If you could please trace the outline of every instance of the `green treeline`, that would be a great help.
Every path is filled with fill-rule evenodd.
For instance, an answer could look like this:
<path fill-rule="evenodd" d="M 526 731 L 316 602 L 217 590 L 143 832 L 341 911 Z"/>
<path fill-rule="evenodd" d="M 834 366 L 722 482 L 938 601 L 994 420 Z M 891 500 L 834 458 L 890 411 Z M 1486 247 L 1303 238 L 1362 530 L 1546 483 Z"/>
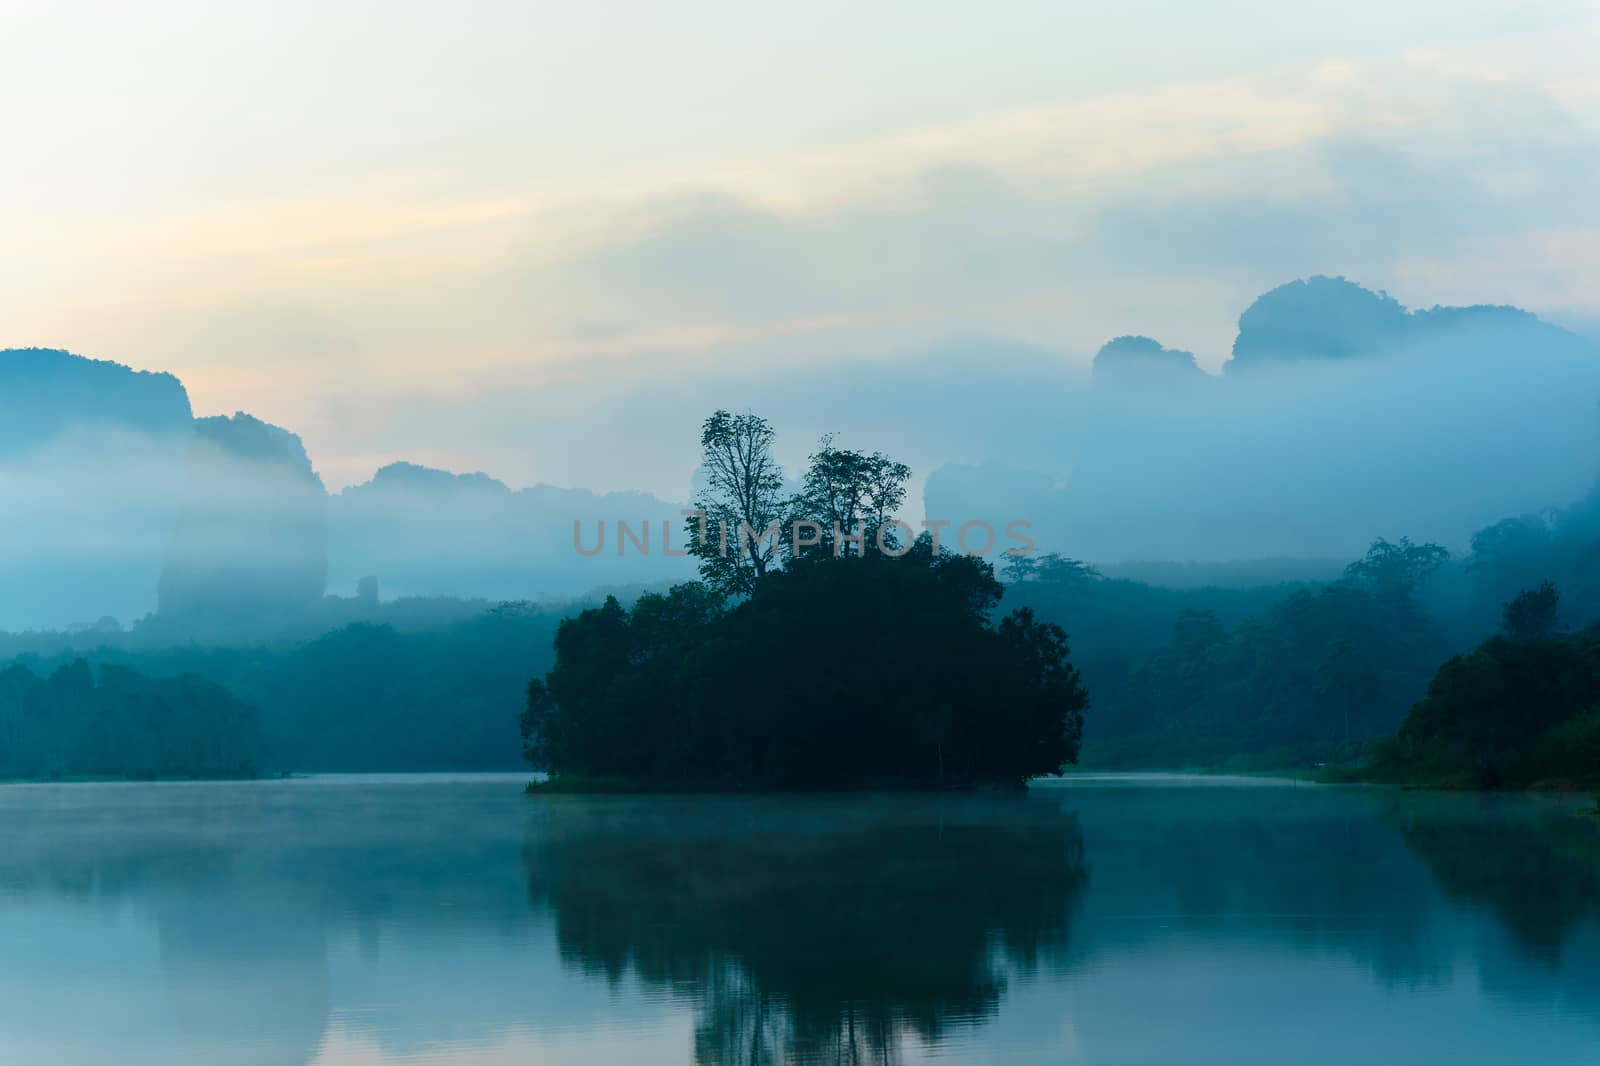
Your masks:
<path fill-rule="evenodd" d="M 556 627 L 572 606 L 437 600 L 400 600 L 378 606 L 370 620 L 342 626 L 308 640 L 241 647 L 210 647 L 192 644 L 145 646 L 129 633 L 123 645 L 105 644 L 45 656 L 36 651 L 19 659 L 37 673 L 48 673 L 81 657 L 107 668 L 130 667 L 146 675 L 173 678 L 192 673 L 218 684 L 259 711 L 261 772 L 365 772 L 513 770 L 523 765 L 516 722 L 529 675 L 549 669 Z"/>
<path fill-rule="evenodd" d="M 1559 593 L 1548 581 L 1516 597 L 1506 606 L 1504 632 L 1445 662 L 1394 737 L 1377 744 L 1370 774 L 1376 777 L 1480 787 L 1522 787 L 1543 782 L 1600 784 L 1600 624 L 1570 635 L 1554 633 Z"/>
<path fill-rule="evenodd" d="M 1395 728 L 1450 645 L 1423 607 L 1419 589 L 1445 562 L 1442 548 L 1380 540 L 1336 582 L 1283 589 L 1171 591 L 1105 578 L 1089 566 L 1052 556 L 1026 559 L 1011 567 L 1013 594 L 1045 618 L 1071 620 L 1084 673 L 1095 685 L 1099 706 L 1089 758 L 1099 765 L 1215 766 L 1229 762 L 1293 767 L 1352 755 L 1360 743 Z"/>
<path fill-rule="evenodd" d="M 1579 664 L 1594 638 L 1586 627 L 1600 616 L 1600 494 L 1593 494 L 1562 510 L 1507 519 L 1479 531 L 1466 555 L 1452 559 L 1436 545 L 1380 540 L 1334 580 L 1241 588 L 1166 588 L 1105 576 L 1086 564 L 1050 555 L 1022 560 L 1008 568 L 1008 598 L 1073 631 L 1075 659 L 1096 692 L 1095 729 L 1084 745 L 1085 764 L 1100 766 L 1251 767 L 1370 766 L 1370 773 L 1399 780 L 1516 785 L 1554 779 L 1593 780 L 1600 764 L 1583 741 L 1582 714 L 1600 703 L 1600 675 L 1584 675 Z M 1548 728 L 1567 722 L 1570 733 L 1555 734 L 1512 760 L 1506 745 L 1532 744 Z M 1396 745 L 1379 743 L 1406 725 Z"/>
<path fill-rule="evenodd" d="M 148 678 L 128 668 L 108 665 L 96 669 L 79 659 L 43 678 L 16 664 L 0 672 L 0 777 L 34 779 L 77 777 L 151 778 L 249 776 L 256 772 L 260 752 L 256 713 L 220 686 L 196 677 Z"/>
<path fill-rule="evenodd" d="M 531 682 L 522 728 L 530 761 L 558 775 L 731 789 L 958 788 L 987 784 L 1020 787 L 1032 776 L 1058 773 L 1077 758 L 1087 694 L 1068 658 L 1066 634 L 1023 608 L 991 624 L 989 616 L 1004 592 L 988 562 L 935 547 L 929 537 L 903 542 L 891 519 L 910 471 L 880 455 L 843 451 L 826 439 L 812 459 L 801 493 L 786 500 L 770 457 L 771 431 L 761 419 L 719 412 L 706 422 L 703 440 L 710 477 L 700 504 L 716 528 L 782 529 L 775 543 L 724 550 L 714 536 L 692 541 L 705 579 L 641 597 L 629 612 L 614 598 L 561 624 L 555 641 L 556 664 L 544 679 Z"/>

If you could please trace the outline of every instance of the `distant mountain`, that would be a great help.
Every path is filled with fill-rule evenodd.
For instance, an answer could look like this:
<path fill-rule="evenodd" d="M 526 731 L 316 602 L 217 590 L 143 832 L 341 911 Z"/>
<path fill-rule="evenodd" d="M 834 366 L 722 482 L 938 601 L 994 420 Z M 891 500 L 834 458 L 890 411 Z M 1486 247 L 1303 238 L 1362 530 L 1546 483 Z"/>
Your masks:
<path fill-rule="evenodd" d="M 1056 351 L 980 336 L 889 356 L 772 367 L 751 359 L 714 378 L 623 374 L 609 399 L 553 385 L 559 417 L 529 427 L 530 448 L 593 447 L 596 409 L 607 412 L 605 452 L 620 478 L 689 470 L 695 424 L 714 406 L 758 410 L 779 425 L 791 473 L 815 438 L 831 433 L 849 447 L 883 448 L 925 475 L 924 514 L 936 520 L 1033 521 L 1039 545 L 1099 563 L 1355 557 L 1374 536 L 1440 540 L 1456 548 L 1484 524 L 1581 496 L 1596 474 L 1600 356 L 1594 344 L 1514 307 L 1480 306 L 1409 310 L 1391 296 L 1320 275 L 1276 287 L 1244 310 L 1225 375 L 1203 374 L 1190 352 L 1139 335 L 1111 339 L 1094 358 L 1093 373 Z M 0 629 L 135 619 L 155 609 L 192 619 L 196 636 L 227 621 L 295 612 L 332 589 L 347 597 L 365 577 L 361 598 L 456 594 L 494 600 L 576 596 L 600 586 L 667 582 L 693 576 L 682 550 L 680 505 L 657 496 L 535 486 L 518 490 L 484 473 L 456 473 L 402 461 L 329 498 L 297 436 L 247 415 L 195 420 L 178 380 L 48 349 L 0 351 Z M 621 523 L 650 549 L 618 548 Z"/>
<path fill-rule="evenodd" d="M 444 494 L 459 493 L 485 493 L 502 496 L 509 495 L 512 490 L 504 483 L 481 472 L 459 474 L 401 461 L 389 464 L 379 469 L 370 481 L 345 490 L 345 495 L 354 496 L 381 494 L 392 491 Z"/>
<path fill-rule="evenodd" d="M 289 619 L 314 607 L 325 593 L 328 564 L 327 496 L 298 435 L 243 413 L 198 419 L 187 467 L 185 501 L 159 581 L 159 611 L 208 630 L 249 629 L 281 619 Z"/>
<path fill-rule="evenodd" d="M 1121 336 L 1102 345 L 1093 362 L 1093 382 L 1097 387 L 1136 388 L 1154 388 L 1188 385 L 1209 379 L 1196 362 L 1192 352 L 1166 348 L 1152 338 L 1141 336 Z"/>
<path fill-rule="evenodd" d="M 129 620 L 151 609 L 161 560 L 173 528 L 182 492 L 182 466 L 194 431 L 188 395 L 176 378 L 49 349 L 0 350 L 0 628 L 55 627 L 113 616 Z"/>
<path fill-rule="evenodd" d="M 351 588 L 360 577 L 375 576 L 385 596 L 450 594 L 510 599 L 577 595 L 599 586 L 687 579 L 694 571 L 683 558 L 666 554 L 663 533 L 675 551 L 683 548 L 681 505 L 642 493 L 598 493 L 540 485 L 516 491 L 484 473 L 458 474 L 400 461 L 380 469 L 370 481 L 343 490 L 331 499 L 331 570 L 334 588 Z M 646 553 L 631 539 L 619 555 L 619 523 L 626 523 L 634 538 L 648 538 Z M 574 522 L 578 525 L 586 555 L 574 545 Z"/>
<path fill-rule="evenodd" d="M 143 435 L 188 435 L 192 413 L 188 396 L 182 384 L 170 374 L 137 371 L 113 362 L 88 359 L 62 350 L 32 348 L 0 350 L 0 456 L 45 444 L 73 426 L 109 427 Z"/>
<path fill-rule="evenodd" d="M 300 437 L 295 433 L 263 421 L 242 411 L 230 416 L 212 416 L 195 419 L 194 427 L 197 443 L 209 446 L 216 452 L 237 461 L 257 462 L 280 471 L 307 485 L 322 489 L 324 484 L 314 470 Z"/>
<path fill-rule="evenodd" d="M 1515 307 L 1482 305 L 1410 311 L 1386 293 L 1370 290 L 1340 277 L 1318 276 L 1281 285 L 1258 297 L 1240 317 L 1238 333 L 1224 372 L 1235 374 L 1288 363 L 1341 360 L 1434 347 L 1444 344 L 1477 346 L 1515 340 L 1536 342 L 1541 345 L 1582 346 L 1581 338 Z"/>
<path fill-rule="evenodd" d="M 1225 377 L 1203 376 L 1188 354 L 1143 337 L 1117 337 L 1097 354 L 1090 394 L 1056 394 L 1051 439 L 1001 460 L 941 466 L 925 482 L 925 513 L 946 520 L 1033 521 L 1040 546 L 1103 564 L 1152 560 L 1214 563 L 1295 555 L 1320 560 L 1356 557 L 1373 537 L 1407 535 L 1460 548 L 1474 531 L 1508 513 L 1529 512 L 1582 495 L 1596 475 L 1600 419 L 1600 348 L 1513 306 L 1438 307 L 1412 312 L 1388 295 L 1339 279 L 1318 276 L 1276 287 L 1244 311 Z"/>
<path fill-rule="evenodd" d="M 664 533 L 682 549 L 681 506 L 640 493 L 602 494 L 543 485 L 517 491 L 483 473 L 459 474 L 398 462 L 330 500 L 298 435 L 247 414 L 194 419 L 187 394 L 178 379 L 49 349 L 0 351 L 0 497 L 6 521 L 0 524 L 0 629 L 109 627 L 160 611 L 160 632 L 182 638 L 235 639 L 288 631 L 316 609 L 329 587 L 330 564 L 336 587 L 348 595 L 359 578 L 376 577 L 383 595 L 474 595 L 495 600 L 579 595 L 596 587 L 686 578 L 694 572 L 683 558 L 667 554 Z M 619 522 L 633 534 L 625 555 L 618 555 Z M 581 522 L 587 555 L 574 549 L 574 521 Z M 604 524 L 605 547 L 594 550 Z"/>

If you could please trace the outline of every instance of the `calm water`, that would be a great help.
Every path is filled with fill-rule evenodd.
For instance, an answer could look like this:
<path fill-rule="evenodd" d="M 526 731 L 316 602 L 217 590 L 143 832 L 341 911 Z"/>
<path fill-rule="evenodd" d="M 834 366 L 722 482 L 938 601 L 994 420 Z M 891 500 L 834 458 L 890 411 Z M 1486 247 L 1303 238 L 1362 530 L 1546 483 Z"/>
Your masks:
<path fill-rule="evenodd" d="M 1562 803 L 1150 777 L 1077 780 L 1016 798 L 524 798 L 519 777 L 317 779 L 247 784 L 0 786 L 0 1063 L 408 1065 L 412 1064 L 900 1062 L 991 1063 L 1585 1063 L 1600 1057 L 1600 824 Z"/>

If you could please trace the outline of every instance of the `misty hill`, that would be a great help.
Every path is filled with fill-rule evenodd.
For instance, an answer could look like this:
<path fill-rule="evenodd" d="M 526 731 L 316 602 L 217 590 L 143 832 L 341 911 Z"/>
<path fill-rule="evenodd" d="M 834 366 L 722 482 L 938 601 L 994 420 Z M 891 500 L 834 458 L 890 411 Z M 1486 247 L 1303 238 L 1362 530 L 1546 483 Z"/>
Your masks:
<path fill-rule="evenodd" d="M 682 579 L 693 572 L 684 559 L 665 554 L 661 537 L 670 529 L 673 548 L 683 550 L 681 505 L 641 493 L 599 493 L 544 485 L 518 490 L 482 473 L 457 474 L 400 461 L 380 469 L 372 480 L 343 490 L 331 499 L 331 570 L 334 588 L 346 587 L 363 576 L 376 576 L 387 595 L 476 595 L 492 599 L 529 599 L 576 595 L 603 585 Z M 626 555 L 618 555 L 617 524 L 624 521 L 637 536 L 648 526 L 649 555 L 641 554 L 630 541 Z M 605 528 L 605 544 L 591 557 L 574 548 L 574 522 L 580 523 L 585 551 L 595 551 L 602 523 Z"/>
<path fill-rule="evenodd" d="M 133 434 L 186 436 L 190 429 L 191 411 L 188 395 L 182 384 L 172 374 L 135 371 L 118 363 L 84 358 L 62 350 L 33 348 L 0 350 L 0 454 L 15 453 L 43 445 L 74 426 L 113 427 Z"/>
<path fill-rule="evenodd" d="M 600 586 L 650 583 L 686 574 L 682 561 L 661 552 L 662 522 L 680 527 L 679 505 L 636 493 L 597 494 L 542 485 L 517 492 L 484 474 L 455 474 L 400 462 L 330 500 L 298 435 L 247 414 L 194 419 L 186 392 L 178 379 L 51 349 L 0 351 L 0 495 L 7 521 L 0 528 L 0 629 L 95 629 L 109 633 L 159 610 L 146 632 L 178 640 L 274 639 L 349 613 L 322 606 L 332 564 L 335 588 L 351 590 L 358 578 L 377 576 L 386 595 L 469 594 L 494 600 L 572 595 Z M 638 531 L 650 523 L 650 556 L 616 556 L 618 521 Z M 591 546 L 601 520 L 607 525 L 607 547 L 591 559 L 572 550 L 574 520 L 585 522 Z"/>
<path fill-rule="evenodd" d="M 184 502 L 159 582 L 159 613 L 193 628 L 236 633 L 296 617 L 319 604 L 326 588 L 328 560 L 327 503 L 325 489 L 297 435 L 243 413 L 198 419 L 187 465 Z"/>
<path fill-rule="evenodd" d="M 1209 379 L 1196 363 L 1193 353 L 1164 347 L 1157 340 L 1142 336 L 1122 336 L 1107 342 L 1096 355 L 1093 362 L 1093 382 L 1097 386 L 1144 388 L 1194 384 Z"/>
<path fill-rule="evenodd" d="M 135 371 L 124 366 L 48 349 L 0 350 L 0 597 L 0 627 L 59 626 L 111 616 L 131 618 L 150 610 L 163 554 L 170 537 L 182 491 L 182 468 L 192 432 L 190 404 L 185 388 L 171 375 Z"/>
<path fill-rule="evenodd" d="M 1337 360 L 1402 353 L 1407 350 L 1448 345 L 1455 349 L 1528 343 L 1539 350 L 1555 347 L 1577 349 L 1585 346 L 1581 338 L 1514 307 L 1485 305 L 1408 310 L 1387 293 L 1371 291 L 1341 277 L 1316 276 L 1284 284 L 1260 296 L 1240 317 L 1238 334 L 1224 369 L 1229 374 L 1302 361 Z"/>
<path fill-rule="evenodd" d="M 617 463 L 645 472 L 676 456 L 664 443 L 712 397 L 773 412 L 797 450 L 779 458 L 792 467 L 819 435 L 873 432 L 925 477 L 924 515 L 954 522 L 1031 520 L 1039 547 L 1106 564 L 1353 558 L 1375 537 L 1404 534 L 1461 549 L 1476 529 L 1584 493 L 1592 480 L 1600 359 L 1593 345 L 1515 308 L 1483 306 L 1410 311 L 1392 297 L 1339 279 L 1317 277 L 1274 288 L 1244 310 L 1227 374 L 1202 374 L 1190 352 L 1143 337 L 1116 337 L 1094 359 L 1093 382 L 1062 353 L 996 338 L 959 337 L 929 349 L 828 367 L 736 365 L 715 377 L 653 378 L 645 366 L 616 375 L 614 395 L 549 392 L 561 415 L 527 427 L 530 448 L 570 448 L 605 410 Z M 472 595 L 493 600 L 575 595 L 605 585 L 670 582 L 691 571 L 661 549 L 661 529 L 681 530 L 677 504 L 662 496 L 536 486 L 518 490 L 488 475 L 392 463 L 368 481 L 327 498 L 297 437 L 247 416 L 194 422 L 178 381 L 60 352 L 0 353 L 4 421 L 0 451 L 0 495 L 12 520 L 0 528 L 0 629 L 92 623 L 108 614 L 129 622 L 157 608 L 206 620 L 251 603 L 282 613 L 375 576 L 384 595 Z M 616 556 L 618 522 L 651 529 L 652 554 Z M 592 557 L 573 549 L 574 520 L 593 538 L 605 521 L 608 542 Z"/>
<path fill-rule="evenodd" d="M 1013 519 L 1031 520 L 1039 546 L 1105 564 L 1162 560 L 1220 563 L 1273 557 L 1350 558 L 1376 536 L 1410 535 L 1461 549 L 1474 532 L 1508 514 L 1525 513 L 1584 494 L 1595 475 L 1596 400 L 1600 398 L 1600 351 L 1592 343 L 1512 307 L 1465 307 L 1409 311 L 1391 297 L 1342 280 L 1318 277 L 1275 288 L 1245 310 L 1226 375 L 1199 377 L 1184 354 L 1145 338 L 1119 338 L 1104 347 L 1094 366 L 1097 385 L 1123 377 L 1175 387 L 1108 388 L 1058 393 L 1046 440 L 1037 429 L 993 425 L 997 440 L 1027 441 L 1007 454 L 938 467 L 924 483 L 925 514 L 957 522 L 981 518 L 1000 528 Z"/>

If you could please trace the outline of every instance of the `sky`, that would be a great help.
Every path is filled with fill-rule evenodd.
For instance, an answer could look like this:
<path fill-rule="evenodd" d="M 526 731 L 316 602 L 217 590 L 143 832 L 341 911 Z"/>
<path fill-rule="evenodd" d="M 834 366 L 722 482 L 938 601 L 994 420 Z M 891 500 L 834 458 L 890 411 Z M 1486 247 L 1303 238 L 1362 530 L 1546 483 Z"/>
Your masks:
<path fill-rule="evenodd" d="M 683 495 L 700 410 L 684 410 L 682 441 L 628 457 L 606 442 L 651 443 L 631 430 L 619 388 L 648 398 L 655 383 L 818 374 L 844 383 L 860 360 L 913 352 L 955 336 L 1008 337 L 1082 363 L 1110 336 L 1139 332 L 1192 351 L 1212 371 L 1226 358 L 1239 314 L 1262 290 L 1309 273 L 1343 274 L 1412 305 L 1510 302 L 1600 336 L 1600 7 L 1578 2 L 1119 3 L 659 3 L 24 3 L 0 0 L 0 236 L 0 347 L 43 345 L 180 375 L 201 415 L 245 410 L 300 433 L 330 488 L 352 484 L 398 458 L 504 478 Z"/>

